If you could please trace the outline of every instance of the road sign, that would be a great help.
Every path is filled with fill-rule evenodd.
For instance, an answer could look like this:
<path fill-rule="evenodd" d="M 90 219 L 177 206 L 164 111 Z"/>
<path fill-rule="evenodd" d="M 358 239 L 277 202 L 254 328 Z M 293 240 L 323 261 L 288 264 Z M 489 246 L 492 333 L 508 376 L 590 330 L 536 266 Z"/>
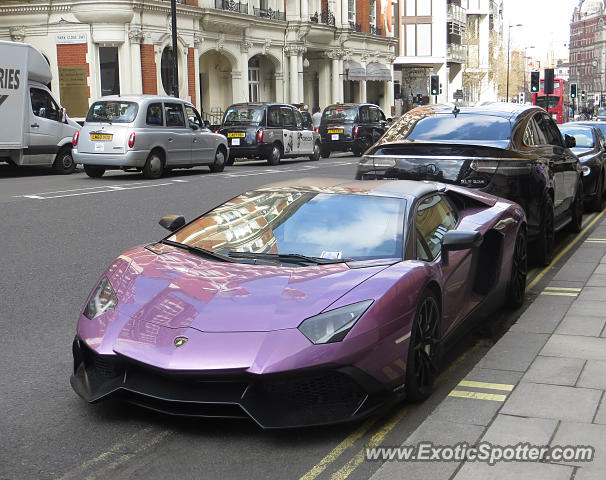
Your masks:
<path fill-rule="evenodd" d="M 456 100 L 463 100 L 464 96 L 463 90 L 459 90 L 461 89 L 454 91 L 453 98 Z"/>

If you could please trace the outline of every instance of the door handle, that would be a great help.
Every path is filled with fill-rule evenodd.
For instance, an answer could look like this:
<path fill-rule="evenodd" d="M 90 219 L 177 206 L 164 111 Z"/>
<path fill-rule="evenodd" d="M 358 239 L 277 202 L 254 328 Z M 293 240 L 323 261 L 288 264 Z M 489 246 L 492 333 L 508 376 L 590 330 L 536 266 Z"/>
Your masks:
<path fill-rule="evenodd" d="M 39 124 L 35 123 L 33 124 L 31 124 L 30 127 L 33 128 L 39 128 Z"/>
<path fill-rule="evenodd" d="M 195 137 L 193 140 L 193 143 L 197 143 L 198 141 L 197 137 L 196 139 Z"/>
<path fill-rule="evenodd" d="M 168 142 L 173 142 L 173 138 L 168 138 Z"/>

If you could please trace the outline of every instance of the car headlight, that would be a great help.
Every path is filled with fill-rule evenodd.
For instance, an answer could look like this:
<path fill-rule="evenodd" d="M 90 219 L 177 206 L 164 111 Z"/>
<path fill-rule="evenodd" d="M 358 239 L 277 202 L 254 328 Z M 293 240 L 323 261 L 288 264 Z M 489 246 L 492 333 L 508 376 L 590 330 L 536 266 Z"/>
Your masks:
<path fill-rule="evenodd" d="M 588 176 L 591 172 L 591 168 L 587 166 L 582 166 L 582 175 L 584 176 Z"/>
<path fill-rule="evenodd" d="M 93 319 L 102 314 L 115 308 L 118 300 L 114 291 L 107 277 L 103 277 L 93 292 L 93 293 L 84 310 L 83 314 L 89 319 Z"/>
<path fill-rule="evenodd" d="M 347 334 L 357 321 L 372 304 L 373 300 L 364 301 L 338 308 L 306 319 L 299 325 L 298 329 L 314 344 L 321 344 L 332 343 L 342 341 Z"/>

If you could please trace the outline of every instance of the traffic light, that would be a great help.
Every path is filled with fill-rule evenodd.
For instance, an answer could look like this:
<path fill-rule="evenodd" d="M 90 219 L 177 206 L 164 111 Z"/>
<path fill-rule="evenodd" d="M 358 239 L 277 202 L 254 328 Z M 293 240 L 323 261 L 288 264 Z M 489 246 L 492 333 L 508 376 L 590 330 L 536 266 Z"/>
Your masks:
<path fill-rule="evenodd" d="M 586 92 L 587 91 L 583 90 L 581 92 L 581 100 L 584 101 L 586 100 Z"/>
<path fill-rule="evenodd" d="M 552 68 L 546 68 L 544 72 L 544 94 L 546 95 L 550 95 L 554 93 L 554 69 Z"/>
<path fill-rule="evenodd" d="M 431 75 L 430 78 L 430 89 L 431 95 L 438 95 L 440 91 L 439 79 L 439 75 Z"/>
<path fill-rule="evenodd" d="M 573 99 L 577 98 L 577 84 L 575 83 L 571 83 L 570 86 L 570 98 Z"/>
<path fill-rule="evenodd" d="M 525 104 L 525 92 L 520 92 L 519 95 L 519 103 L 521 104 Z"/>
<path fill-rule="evenodd" d="M 531 72 L 531 86 L 530 90 L 534 93 L 538 93 L 539 91 L 540 76 L 540 72 L 536 71 L 532 71 L 534 72 Z"/>

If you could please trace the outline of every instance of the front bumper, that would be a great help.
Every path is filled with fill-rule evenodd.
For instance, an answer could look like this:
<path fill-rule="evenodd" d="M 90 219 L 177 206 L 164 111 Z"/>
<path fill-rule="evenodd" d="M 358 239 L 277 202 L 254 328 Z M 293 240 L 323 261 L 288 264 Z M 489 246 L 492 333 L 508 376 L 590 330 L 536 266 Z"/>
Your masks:
<path fill-rule="evenodd" d="M 395 395 L 374 378 L 354 367 L 336 367 L 310 371 L 296 371 L 279 374 L 255 375 L 240 371 L 216 375 L 205 372 L 190 372 L 168 371 L 151 367 L 117 355 L 101 355 L 95 352 L 76 336 L 73 345 L 74 369 L 70 382 L 74 390 L 88 402 L 95 403 L 111 397 L 119 397 L 128 402 L 153 410 L 173 415 L 203 417 L 230 418 L 250 418 L 263 428 L 286 428 L 338 423 L 360 419 L 368 415 L 384 404 L 397 399 Z"/>
<path fill-rule="evenodd" d="M 117 154 L 97 153 L 81 153 L 76 150 L 72 150 L 73 156 L 75 162 L 84 165 L 89 164 L 87 165 L 103 166 L 111 168 L 132 167 L 137 167 L 142 168 L 145 164 L 146 160 L 149 155 L 149 151 L 136 151 L 132 150 L 124 153 Z"/>

